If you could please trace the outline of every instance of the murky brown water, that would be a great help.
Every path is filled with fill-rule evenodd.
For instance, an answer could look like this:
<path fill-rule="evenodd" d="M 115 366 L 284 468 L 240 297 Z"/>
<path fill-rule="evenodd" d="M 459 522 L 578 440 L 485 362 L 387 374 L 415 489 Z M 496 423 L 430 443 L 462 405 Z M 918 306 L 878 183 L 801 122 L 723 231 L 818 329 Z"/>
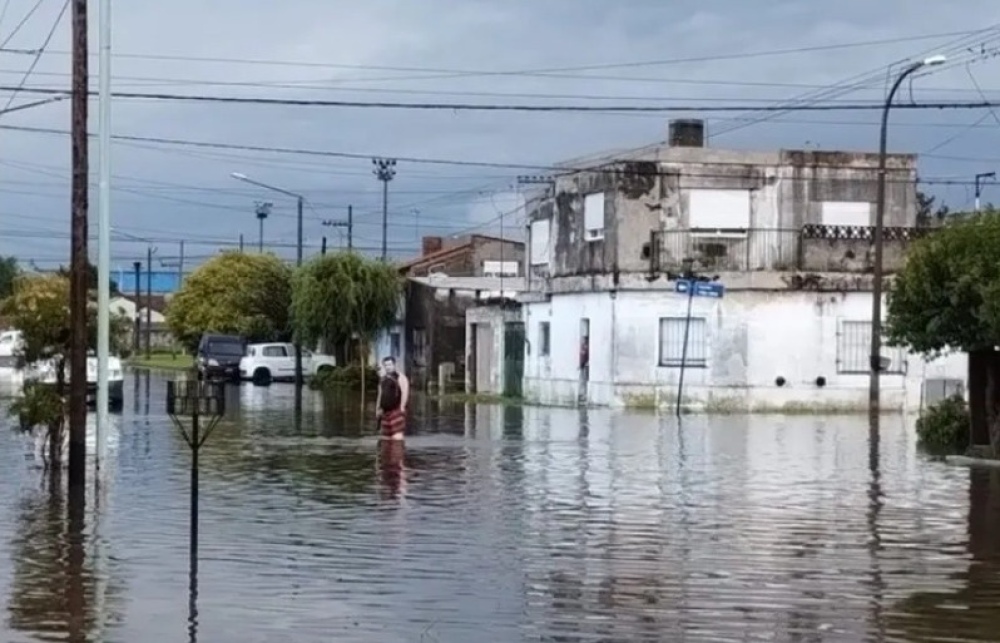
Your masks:
<path fill-rule="evenodd" d="M 100 493 L 89 492 L 85 514 L 69 516 L 66 499 L 45 489 L 44 476 L 24 458 L 29 448 L 9 431 L 0 431 L 0 598 L 4 600 L 0 640 L 234 643 L 548 641 L 997 641 L 1000 633 L 1000 472 L 978 474 L 922 459 L 901 420 L 885 422 L 875 460 L 862 418 L 744 417 L 675 420 L 611 412 L 486 407 L 419 410 L 400 468 L 393 453 L 378 459 L 370 420 L 360 421 L 355 404 L 309 396 L 297 430 L 288 387 L 232 389 L 230 416 L 210 439 L 202 454 L 200 562 L 195 622 L 189 626 L 188 449 L 164 415 L 165 382 L 154 376 L 128 400 Z"/>

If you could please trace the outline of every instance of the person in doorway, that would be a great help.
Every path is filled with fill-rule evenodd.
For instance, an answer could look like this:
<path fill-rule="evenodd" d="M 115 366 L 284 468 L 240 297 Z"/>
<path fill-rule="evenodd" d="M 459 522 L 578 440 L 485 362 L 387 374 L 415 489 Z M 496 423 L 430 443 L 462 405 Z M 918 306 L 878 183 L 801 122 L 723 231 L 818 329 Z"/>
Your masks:
<path fill-rule="evenodd" d="M 382 373 L 378 389 L 376 403 L 376 416 L 379 421 L 381 440 L 403 440 L 405 434 L 406 416 L 409 394 L 409 383 L 407 377 L 397 370 L 395 357 L 385 357 L 382 363 Z"/>

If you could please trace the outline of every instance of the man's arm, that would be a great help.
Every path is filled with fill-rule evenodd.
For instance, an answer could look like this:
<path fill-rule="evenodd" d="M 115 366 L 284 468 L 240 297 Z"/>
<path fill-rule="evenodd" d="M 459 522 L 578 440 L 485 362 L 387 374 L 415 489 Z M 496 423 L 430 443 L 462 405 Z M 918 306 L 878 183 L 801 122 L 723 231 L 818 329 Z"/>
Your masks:
<path fill-rule="evenodd" d="M 401 403 L 400 406 L 401 410 L 406 411 L 409 399 L 409 383 L 408 378 L 404 375 L 400 374 Z"/>

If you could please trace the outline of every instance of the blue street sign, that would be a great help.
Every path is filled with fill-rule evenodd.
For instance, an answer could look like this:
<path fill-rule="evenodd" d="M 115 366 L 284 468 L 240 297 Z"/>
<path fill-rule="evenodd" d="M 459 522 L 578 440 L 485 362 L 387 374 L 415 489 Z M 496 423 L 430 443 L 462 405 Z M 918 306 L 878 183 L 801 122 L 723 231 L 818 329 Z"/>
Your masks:
<path fill-rule="evenodd" d="M 725 290 L 723 284 L 715 282 L 708 282 L 685 280 L 678 280 L 675 284 L 675 292 L 681 294 L 696 296 L 697 297 L 722 298 Z M 689 291 L 693 288 L 693 292 Z"/>

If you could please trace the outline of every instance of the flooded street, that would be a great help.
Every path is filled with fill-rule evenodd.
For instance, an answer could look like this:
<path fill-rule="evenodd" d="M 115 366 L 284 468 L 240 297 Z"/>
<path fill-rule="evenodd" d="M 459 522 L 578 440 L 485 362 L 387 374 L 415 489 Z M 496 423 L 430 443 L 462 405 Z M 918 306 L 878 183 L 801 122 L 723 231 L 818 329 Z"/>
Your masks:
<path fill-rule="evenodd" d="M 980 473 L 929 461 L 916 453 L 915 434 L 901 419 L 886 419 L 877 445 L 872 445 L 864 417 L 729 417 L 676 419 L 598 410 L 417 404 L 404 454 L 378 454 L 371 418 L 362 418 L 356 403 L 306 393 L 300 427 L 295 426 L 291 387 L 231 388 L 228 414 L 201 451 L 200 550 L 196 616 L 190 624 L 188 563 L 189 449 L 165 413 L 165 380 L 156 375 L 129 376 L 101 491 L 88 493 L 85 515 L 68 519 L 65 497 L 47 492 L 44 475 L 26 457 L 32 447 L 8 429 L 0 432 L 0 640 L 12 642 L 47 640 L 237 643 L 547 641 L 993 641 L 1000 612 L 1000 471 Z"/>

